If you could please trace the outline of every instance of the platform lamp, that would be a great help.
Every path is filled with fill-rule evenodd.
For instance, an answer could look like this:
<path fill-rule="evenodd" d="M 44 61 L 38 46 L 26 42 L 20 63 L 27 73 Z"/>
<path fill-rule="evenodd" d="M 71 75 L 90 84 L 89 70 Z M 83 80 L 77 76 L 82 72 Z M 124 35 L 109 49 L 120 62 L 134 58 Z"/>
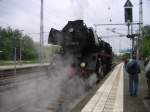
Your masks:
<path fill-rule="evenodd" d="M 127 38 L 133 39 L 132 40 L 132 48 L 131 57 L 132 57 L 134 50 L 134 38 L 132 26 L 133 18 L 133 13 L 132 12 L 133 6 L 130 0 L 127 0 L 124 6 L 124 10 L 125 22 L 127 24 L 128 30 Z"/>

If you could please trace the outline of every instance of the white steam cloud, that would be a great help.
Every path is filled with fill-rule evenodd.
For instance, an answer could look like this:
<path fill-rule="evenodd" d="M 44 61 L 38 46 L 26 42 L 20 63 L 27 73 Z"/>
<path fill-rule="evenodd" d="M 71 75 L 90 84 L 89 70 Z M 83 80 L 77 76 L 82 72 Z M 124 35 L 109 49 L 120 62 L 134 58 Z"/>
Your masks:
<path fill-rule="evenodd" d="M 88 0 L 70 0 L 71 2 L 74 15 L 76 18 L 74 19 L 83 19 L 85 12 L 87 9 L 89 5 L 89 4 Z"/>
<path fill-rule="evenodd" d="M 63 59 L 61 59 L 52 60 L 55 62 L 53 68 L 51 65 L 46 71 L 42 71 L 35 73 L 27 74 L 23 76 L 14 79 L 15 87 L 11 89 L 6 90 L 0 93 L 0 112 L 52 112 L 70 112 L 70 111 L 78 100 L 86 94 L 87 90 L 93 86 L 96 82 L 97 78 L 96 79 L 96 75 L 91 75 L 91 77 L 87 80 L 80 78 L 77 76 L 69 77 L 71 76 L 69 72 L 71 59 L 68 59 L 64 61 L 61 60 Z"/>

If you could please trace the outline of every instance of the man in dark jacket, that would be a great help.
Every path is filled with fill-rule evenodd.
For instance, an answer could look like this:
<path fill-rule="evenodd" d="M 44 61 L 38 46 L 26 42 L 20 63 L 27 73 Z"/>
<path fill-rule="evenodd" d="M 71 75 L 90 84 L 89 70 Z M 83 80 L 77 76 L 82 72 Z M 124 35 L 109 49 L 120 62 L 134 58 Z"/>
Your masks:
<path fill-rule="evenodd" d="M 133 56 L 133 57 L 127 64 L 126 69 L 129 74 L 129 90 L 130 96 L 137 96 L 138 88 L 138 79 L 139 81 L 138 75 L 140 72 L 140 66 L 138 62 L 137 61 L 135 56 Z"/>
<path fill-rule="evenodd" d="M 101 59 L 100 55 L 97 56 L 96 65 L 96 69 L 95 70 L 97 75 L 98 81 L 96 82 L 99 82 L 102 77 L 102 74 L 100 74 L 100 69 L 101 63 Z"/>

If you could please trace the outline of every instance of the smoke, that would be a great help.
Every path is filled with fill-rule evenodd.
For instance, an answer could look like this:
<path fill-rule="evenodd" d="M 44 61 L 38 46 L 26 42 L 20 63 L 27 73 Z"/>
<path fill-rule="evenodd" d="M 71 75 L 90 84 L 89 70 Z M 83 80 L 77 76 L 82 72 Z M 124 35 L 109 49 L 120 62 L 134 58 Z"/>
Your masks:
<path fill-rule="evenodd" d="M 68 81 L 63 83 L 61 91 L 62 92 L 61 94 L 63 97 L 64 102 L 63 102 L 57 110 L 57 112 L 70 112 L 71 109 L 75 106 L 76 102 L 78 102 L 79 99 L 85 95 L 87 91 L 95 85 L 97 79 L 95 74 L 93 74 L 88 80 L 84 80 L 80 78 L 77 76 L 73 77 L 73 78 L 68 80 Z"/>
<path fill-rule="evenodd" d="M 24 76 L 19 77 L 14 79 L 15 87 L 11 89 L 6 90 L 8 91 L 1 92 L 0 97 L 0 112 L 50 112 L 48 111 L 57 112 L 70 112 L 70 111 L 80 98 L 84 96 L 89 89 L 94 85 L 97 79 L 96 80 L 96 75 L 91 75 L 91 77 L 87 80 L 79 77 L 75 75 L 76 76 L 69 77 L 71 76 L 69 71 L 72 60 L 71 58 L 70 58 L 66 60 L 60 58 L 62 57 L 58 57 L 53 60 L 53 64 L 49 66 L 46 71 L 42 71 L 24 75 Z"/>
<path fill-rule="evenodd" d="M 59 101 L 61 102 L 57 107 L 56 112 L 70 112 L 71 110 L 75 105 L 78 100 L 85 95 L 88 90 L 94 86 L 97 80 L 96 74 L 92 74 L 88 79 L 86 79 L 79 77 L 79 74 L 72 75 L 70 71 L 71 67 L 70 66 L 73 60 L 71 56 L 71 55 L 68 54 L 70 58 L 66 58 L 68 59 L 64 61 L 61 60 L 63 59 L 57 59 L 62 61 L 59 61 L 63 63 L 59 64 L 56 65 L 60 65 L 60 67 L 64 72 L 62 72 L 66 74 L 61 74 L 60 73 L 60 71 L 58 77 L 60 77 L 60 74 L 61 75 L 65 76 L 66 77 L 61 80 L 60 93 Z M 65 64 L 66 66 L 66 67 L 64 66 Z M 62 68 L 63 65 L 64 68 Z M 65 68 L 65 71 L 64 70 Z"/>
<path fill-rule="evenodd" d="M 71 2 L 72 7 L 75 18 L 76 19 L 83 19 L 85 12 L 87 9 L 89 5 L 89 4 L 88 0 L 70 0 Z"/>

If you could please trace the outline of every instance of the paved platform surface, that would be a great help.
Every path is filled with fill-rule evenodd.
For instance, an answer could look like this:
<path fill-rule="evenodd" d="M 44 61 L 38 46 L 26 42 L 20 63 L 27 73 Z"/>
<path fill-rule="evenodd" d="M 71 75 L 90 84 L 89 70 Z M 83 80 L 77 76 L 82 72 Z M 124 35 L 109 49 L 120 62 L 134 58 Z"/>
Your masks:
<path fill-rule="evenodd" d="M 144 100 L 144 96 L 146 96 L 147 90 L 146 78 L 142 72 L 139 76 L 139 91 L 138 96 L 130 96 L 128 90 L 128 84 L 129 82 L 128 75 L 124 69 L 123 64 L 122 62 L 121 64 L 117 65 L 110 75 L 106 80 L 99 88 L 96 92 L 95 94 L 81 110 L 81 112 L 150 112 L 150 101 L 148 100 Z"/>
<path fill-rule="evenodd" d="M 123 63 L 122 63 L 118 65 L 117 65 L 110 75 L 100 88 L 98 90 L 95 94 L 87 104 L 82 110 L 81 112 L 123 112 Z"/>
<path fill-rule="evenodd" d="M 49 65 L 49 63 L 41 63 L 37 64 L 18 64 L 17 63 L 16 68 L 23 68 L 32 67 L 36 67 L 40 66 Z M 4 66 L 0 66 L 0 70 L 5 70 L 14 69 L 14 65 L 8 65 Z"/>

